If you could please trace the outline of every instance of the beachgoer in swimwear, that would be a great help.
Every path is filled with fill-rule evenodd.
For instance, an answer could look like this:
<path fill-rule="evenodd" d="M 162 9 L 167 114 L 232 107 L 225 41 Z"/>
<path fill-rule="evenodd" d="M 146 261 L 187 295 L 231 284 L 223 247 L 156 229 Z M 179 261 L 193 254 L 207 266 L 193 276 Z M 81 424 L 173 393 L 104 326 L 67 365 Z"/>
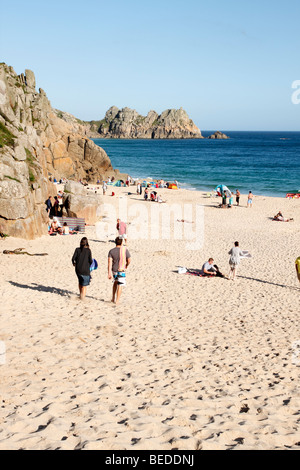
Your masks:
<path fill-rule="evenodd" d="M 251 191 L 249 191 L 247 205 L 247 207 L 252 207 L 253 199 L 253 195 Z"/>
<path fill-rule="evenodd" d="M 49 234 L 57 233 L 61 234 L 62 232 L 62 228 L 59 223 L 56 217 L 53 217 L 53 221 L 52 221 L 50 229 Z"/>
<path fill-rule="evenodd" d="M 108 254 L 108 279 L 114 279 L 113 287 L 112 292 L 112 302 L 118 305 L 121 295 L 123 287 L 126 285 L 126 271 L 131 261 L 131 256 L 127 248 L 123 244 L 123 239 L 118 237 L 115 241 L 116 247 L 110 250 Z"/>
<path fill-rule="evenodd" d="M 279 211 L 273 218 L 273 220 L 277 221 L 281 221 L 286 222 L 293 221 L 293 218 L 284 218 L 284 217 L 281 211 Z"/>

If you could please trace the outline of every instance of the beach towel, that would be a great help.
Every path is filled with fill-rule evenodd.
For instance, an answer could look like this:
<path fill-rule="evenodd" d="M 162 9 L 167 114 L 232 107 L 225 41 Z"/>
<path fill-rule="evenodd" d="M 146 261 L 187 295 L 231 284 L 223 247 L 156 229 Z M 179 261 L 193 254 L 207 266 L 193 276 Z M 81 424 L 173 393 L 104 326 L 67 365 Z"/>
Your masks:
<path fill-rule="evenodd" d="M 244 252 L 243 250 L 240 256 L 240 258 L 252 258 L 252 256 L 248 251 L 244 250 Z"/>
<path fill-rule="evenodd" d="M 121 272 L 125 271 L 126 267 L 126 253 L 127 249 L 126 246 L 121 246 L 120 249 L 120 253 L 119 268 L 119 272 Z"/>
<path fill-rule="evenodd" d="M 181 274 L 187 274 L 196 276 L 201 277 L 214 277 L 214 275 L 202 274 L 200 270 L 194 269 L 190 269 L 183 267 L 178 267 L 178 273 Z"/>

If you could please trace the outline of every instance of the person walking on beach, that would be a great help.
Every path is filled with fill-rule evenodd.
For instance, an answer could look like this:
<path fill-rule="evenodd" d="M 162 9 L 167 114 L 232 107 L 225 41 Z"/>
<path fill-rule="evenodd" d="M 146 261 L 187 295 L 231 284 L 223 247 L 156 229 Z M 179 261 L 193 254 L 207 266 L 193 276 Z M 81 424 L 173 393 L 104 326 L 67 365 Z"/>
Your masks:
<path fill-rule="evenodd" d="M 295 263 L 297 275 L 299 281 L 300 283 L 300 256 L 296 259 Z"/>
<path fill-rule="evenodd" d="M 253 195 L 251 191 L 249 191 L 247 205 L 247 207 L 251 207 L 252 208 L 253 199 Z"/>
<path fill-rule="evenodd" d="M 103 195 L 107 194 L 106 193 L 107 188 L 107 184 L 105 180 L 104 179 L 102 186 L 103 191 Z"/>
<path fill-rule="evenodd" d="M 127 227 L 126 223 L 121 221 L 122 220 L 118 218 L 116 227 L 118 231 L 119 238 L 121 238 L 125 240 L 127 240 Z"/>
<path fill-rule="evenodd" d="M 110 250 L 108 254 L 108 279 L 114 279 L 113 287 L 112 292 L 112 302 L 116 305 L 120 304 L 119 303 L 123 287 L 126 285 L 126 271 L 131 261 L 131 256 L 127 248 L 123 244 L 123 238 L 117 237 L 115 241 L 116 247 Z"/>
<path fill-rule="evenodd" d="M 90 267 L 93 261 L 91 251 L 89 247 L 88 239 L 86 237 L 82 237 L 80 244 L 80 248 L 76 248 L 72 258 L 72 263 L 75 267 L 75 271 L 78 278 L 79 286 L 80 299 L 83 300 L 85 299 L 87 287 L 90 283 L 91 276 L 90 275 Z"/>
<path fill-rule="evenodd" d="M 235 193 L 236 197 L 236 205 L 239 206 L 240 198 L 240 192 L 237 188 L 236 191 L 236 195 Z"/>
<path fill-rule="evenodd" d="M 236 241 L 233 248 L 229 251 L 230 258 L 229 260 L 230 270 L 229 274 L 228 279 L 231 279 L 231 275 L 233 281 L 236 279 L 237 269 L 240 262 L 240 258 L 242 255 L 242 251 L 239 247 L 239 242 Z"/>

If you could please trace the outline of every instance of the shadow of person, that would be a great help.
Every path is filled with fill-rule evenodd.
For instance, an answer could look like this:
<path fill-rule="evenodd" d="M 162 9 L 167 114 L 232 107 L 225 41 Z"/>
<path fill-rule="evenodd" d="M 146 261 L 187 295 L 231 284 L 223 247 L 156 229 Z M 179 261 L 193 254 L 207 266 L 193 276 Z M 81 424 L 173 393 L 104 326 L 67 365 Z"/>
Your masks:
<path fill-rule="evenodd" d="M 246 276 L 238 275 L 237 277 L 262 283 L 272 285 L 279 287 L 286 288 L 293 290 L 300 291 L 300 289 L 299 287 L 284 285 L 285 284 L 280 284 L 265 280 L 254 278 Z"/>
<path fill-rule="evenodd" d="M 59 288 L 57 287 L 45 286 L 40 284 L 32 283 L 31 285 L 23 284 L 18 283 L 13 281 L 8 281 L 10 284 L 18 288 L 29 289 L 41 292 L 50 293 L 56 294 L 65 297 L 76 296 L 79 294 L 78 293 L 64 289 Z M 87 295 L 86 294 L 86 298 L 95 299 L 93 300 L 103 301 L 103 299 L 99 299 L 95 297 Z"/>

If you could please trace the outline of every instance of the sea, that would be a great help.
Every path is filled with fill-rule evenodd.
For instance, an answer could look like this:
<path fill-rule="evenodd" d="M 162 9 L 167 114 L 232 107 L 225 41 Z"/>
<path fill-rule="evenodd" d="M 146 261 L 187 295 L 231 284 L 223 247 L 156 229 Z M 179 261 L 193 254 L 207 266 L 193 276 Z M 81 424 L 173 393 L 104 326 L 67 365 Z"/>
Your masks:
<path fill-rule="evenodd" d="M 251 190 L 254 195 L 261 195 L 281 197 L 290 192 L 300 191 L 300 132 L 267 132 L 223 131 L 230 138 L 225 140 L 201 139 L 163 140 L 93 139 L 96 144 L 103 148 L 111 159 L 112 166 L 134 178 L 142 180 L 148 178 L 155 180 L 161 179 L 171 182 L 178 181 L 180 187 L 190 190 L 198 190 L 210 192 L 220 184 L 226 185 L 232 191 L 239 189 L 242 194 L 246 194 Z M 201 132 L 204 137 L 211 135 L 213 131 Z"/>

